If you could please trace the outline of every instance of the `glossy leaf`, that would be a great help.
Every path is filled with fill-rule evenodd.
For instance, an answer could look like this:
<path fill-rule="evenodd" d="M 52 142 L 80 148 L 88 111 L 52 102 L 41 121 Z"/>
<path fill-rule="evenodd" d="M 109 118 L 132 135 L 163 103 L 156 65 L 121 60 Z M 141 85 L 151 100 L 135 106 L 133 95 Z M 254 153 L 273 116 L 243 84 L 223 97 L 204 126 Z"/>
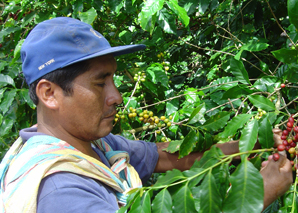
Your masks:
<path fill-rule="evenodd" d="M 21 39 L 16 46 L 16 47 L 14 51 L 14 60 L 18 59 L 20 57 L 20 53 L 22 45 L 25 40 L 26 39 Z"/>
<path fill-rule="evenodd" d="M 248 74 L 242 62 L 234 59 L 235 58 L 231 58 L 230 62 L 230 66 L 229 71 L 235 76 L 238 81 L 244 84 L 250 84 L 249 77 L 248 79 Z"/>
<path fill-rule="evenodd" d="M 189 103 L 194 103 L 199 102 L 200 98 L 199 97 L 199 92 L 198 94 L 197 89 L 193 88 L 187 88 L 184 93 L 185 95 L 186 93 L 185 98 Z"/>
<path fill-rule="evenodd" d="M 9 132 L 11 129 L 14 123 L 12 119 L 6 118 L 5 117 L 2 121 L 2 124 L 0 126 L 0 136 L 2 137 L 9 133 Z"/>
<path fill-rule="evenodd" d="M 228 138 L 226 137 L 232 136 L 236 133 L 238 129 L 242 128 L 244 124 L 248 122 L 248 120 L 253 116 L 250 114 L 241 114 L 237 116 L 232 118 L 228 123 L 223 132 L 219 134 L 219 137 L 224 138 Z"/>
<path fill-rule="evenodd" d="M 182 158 L 192 152 L 192 151 L 196 146 L 197 141 L 198 143 L 199 137 L 199 131 L 197 134 L 195 131 L 191 130 L 184 139 L 180 147 L 179 154 L 179 158 Z"/>
<path fill-rule="evenodd" d="M 203 124 L 204 120 L 204 115 L 206 111 L 206 108 L 205 103 L 201 103 L 199 107 L 195 108 L 191 114 L 190 118 L 189 119 L 188 124 L 193 124 L 199 122 L 202 124 Z"/>
<path fill-rule="evenodd" d="M 166 188 L 165 188 L 159 192 L 155 197 L 152 203 L 152 212 L 155 213 L 171 213 L 172 211 L 172 199 L 170 194 Z"/>
<path fill-rule="evenodd" d="M 15 88 L 15 84 L 14 81 L 10 76 L 2 74 L 0 74 L 0 82 L 3 86 L 8 84 L 14 86 Z"/>
<path fill-rule="evenodd" d="M 263 207 L 263 199 L 264 195 L 263 184 L 263 179 L 261 175 L 257 169 L 245 158 L 244 158 L 241 164 L 237 167 L 236 171 L 232 174 L 230 179 L 232 186 L 231 190 L 229 191 L 228 196 L 224 202 L 223 207 L 223 212 L 228 213 L 237 213 L 241 212 L 242 213 L 261 212 Z"/>
<path fill-rule="evenodd" d="M 296 27 L 297 30 L 298 28 L 298 13 L 297 15 L 298 7 L 298 2 L 295 0 L 288 0 L 287 3 L 288 14 L 290 22 Z"/>
<path fill-rule="evenodd" d="M 191 169 L 198 168 L 207 168 L 214 165 L 215 164 L 219 162 L 220 156 L 224 156 L 224 155 L 220 149 L 215 146 L 212 146 L 210 150 L 204 152 L 203 156 L 199 161 L 195 161 L 195 162 L 191 168 Z"/>
<path fill-rule="evenodd" d="M 248 97 L 250 101 L 255 107 L 260 108 L 266 111 L 272 111 L 276 109 L 274 104 L 268 99 L 265 97 L 261 95 L 249 95 Z"/>
<path fill-rule="evenodd" d="M 234 87 L 233 87 L 228 90 L 223 94 L 222 99 L 229 99 L 227 98 L 232 99 L 239 98 L 246 95 L 253 93 L 253 91 L 252 91 L 245 85 L 238 85 Z"/>
<path fill-rule="evenodd" d="M 6 91 L 6 93 L 4 95 L 3 99 L 0 104 L 0 111 L 2 111 L 3 116 L 9 109 L 11 105 L 14 100 L 16 94 L 16 90 L 12 90 L 10 91 Z"/>
<path fill-rule="evenodd" d="M 258 121 L 255 119 L 247 123 L 247 124 L 243 129 L 241 132 L 241 135 L 239 143 L 239 151 L 242 152 L 248 151 L 252 150 L 257 140 L 258 132 Z M 241 157 L 242 161 L 243 160 L 245 156 L 243 154 Z"/>
<path fill-rule="evenodd" d="M 144 5 L 140 14 L 139 15 L 140 23 L 141 27 L 145 30 L 148 29 L 148 25 L 151 25 L 150 21 L 151 21 L 153 15 L 157 13 L 157 12 L 163 8 L 164 0 L 147 0 Z"/>
<path fill-rule="evenodd" d="M 167 102 L 166 105 L 166 113 L 167 115 L 171 115 L 171 114 L 176 112 L 178 110 L 179 106 L 179 101 L 178 99 L 174 99 L 172 100 Z"/>
<path fill-rule="evenodd" d="M 166 172 L 164 176 L 159 176 L 158 180 L 157 181 L 154 185 L 155 186 L 159 186 L 168 185 L 176 181 L 181 179 L 185 179 L 185 178 L 182 173 L 182 172 L 176 169 L 172 169 L 174 170 L 168 171 Z"/>
<path fill-rule="evenodd" d="M 184 25 L 186 27 L 188 26 L 190 18 L 188 16 L 186 11 L 182 6 L 181 8 L 178 4 L 178 0 L 168 0 L 167 3 L 167 4 L 172 11 L 177 15 Z"/>
<path fill-rule="evenodd" d="M 241 49 L 244 50 L 250 51 L 253 52 L 261 51 L 266 49 L 269 45 L 266 43 L 256 42 L 253 41 L 249 42 L 249 43 L 242 46 Z"/>
<path fill-rule="evenodd" d="M 297 63 L 297 58 L 298 60 L 297 56 L 298 52 L 297 50 L 292 50 L 283 48 L 275 51 L 272 51 L 272 54 L 280 61 L 284 63 L 289 63 L 287 64 L 293 63 Z"/>
<path fill-rule="evenodd" d="M 193 197 L 189 188 L 187 185 L 183 185 L 175 194 L 173 197 L 173 213 L 195 213 L 197 212 L 195 208 L 194 201 Z"/>
<path fill-rule="evenodd" d="M 259 123 L 258 136 L 258 140 L 262 148 L 269 148 L 273 147 L 274 143 L 273 137 L 272 126 L 269 121 L 267 114 L 262 120 L 261 119 Z"/>
<path fill-rule="evenodd" d="M 95 19 L 97 15 L 97 14 L 96 10 L 92 7 L 92 8 L 85 12 L 80 12 L 79 15 L 80 20 L 86 23 L 91 25 Z"/>
<path fill-rule="evenodd" d="M 158 16 L 157 21 L 158 25 L 166 32 L 172 34 L 176 34 L 176 29 L 175 20 L 171 14 L 165 9 L 164 8 L 158 12 Z"/>
<path fill-rule="evenodd" d="M 208 120 L 204 123 L 203 127 L 204 129 L 216 131 L 225 126 L 230 117 L 230 114 L 231 113 L 223 111 L 225 112 L 220 112 L 213 116 Z"/>
<path fill-rule="evenodd" d="M 166 151 L 170 153 L 174 153 L 179 150 L 181 145 L 183 141 L 184 140 L 172 140 L 169 144 L 169 145 L 166 149 Z"/>
<path fill-rule="evenodd" d="M 201 191 L 202 195 L 201 196 L 201 200 L 200 200 L 202 212 L 207 213 L 220 213 L 221 211 L 221 204 L 222 200 L 216 185 L 215 180 L 211 172 L 213 170 L 210 170 L 206 175 L 201 185 Z"/>

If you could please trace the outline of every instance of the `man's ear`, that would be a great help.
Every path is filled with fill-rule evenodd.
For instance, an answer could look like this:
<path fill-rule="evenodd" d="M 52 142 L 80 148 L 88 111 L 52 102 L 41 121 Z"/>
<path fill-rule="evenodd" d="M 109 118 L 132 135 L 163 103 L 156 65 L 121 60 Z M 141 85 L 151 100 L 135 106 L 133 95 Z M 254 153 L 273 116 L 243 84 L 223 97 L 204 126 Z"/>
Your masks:
<path fill-rule="evenodd" d="M 59 103 L 58 98 L 63 92 L 61 88 L 57 85 L 56 84 L 45 79 L 41 79 L 38 83 L 36 87 L 36 94 L 40 102 L 41 102 L 48 108 L 52 109 L 56 109 L 59 107 Z"/>

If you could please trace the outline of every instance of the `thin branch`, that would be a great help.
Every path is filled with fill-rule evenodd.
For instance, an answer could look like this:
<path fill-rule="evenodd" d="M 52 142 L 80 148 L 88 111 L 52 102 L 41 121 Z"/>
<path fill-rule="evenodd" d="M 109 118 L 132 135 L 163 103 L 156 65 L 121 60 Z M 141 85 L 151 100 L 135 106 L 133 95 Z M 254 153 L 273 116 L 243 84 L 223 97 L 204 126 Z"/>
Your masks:
<path fill-rule="evenodd" d="M 269 0 L 266 0 L 266 1 L 271 12 L 275 20 L 279 27 L 287 37 L 290 41 L 292 44 L 292 45 L 296 45 L 295 44 L 292 40 L 287 33 L 279 23 L 278 20 L 275 15 L 268 1 Z"/>

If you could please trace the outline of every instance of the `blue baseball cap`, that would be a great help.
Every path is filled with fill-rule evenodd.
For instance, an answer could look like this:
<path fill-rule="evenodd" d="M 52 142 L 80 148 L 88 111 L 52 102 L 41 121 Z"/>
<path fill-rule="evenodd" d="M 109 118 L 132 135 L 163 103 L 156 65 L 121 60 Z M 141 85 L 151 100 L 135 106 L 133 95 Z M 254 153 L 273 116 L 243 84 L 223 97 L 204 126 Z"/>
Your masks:
<path fill-rule="evenodd" d="M 142 44 L 111 47 L 108 41 L 100 33 L 93 29 L 91 25 L 72 18 L 64 17 L 59 17 L 39 23 L 28 35 L 23 44 L 21 49 L 22 69 L 27 82 L 29 85 L 46 74 L 51 72 L 57 69 L 62 68 L 75 63 L 96 57 L 111 54 L 115 56 L 131 53 L 144 49 L 146 46 Z"/>

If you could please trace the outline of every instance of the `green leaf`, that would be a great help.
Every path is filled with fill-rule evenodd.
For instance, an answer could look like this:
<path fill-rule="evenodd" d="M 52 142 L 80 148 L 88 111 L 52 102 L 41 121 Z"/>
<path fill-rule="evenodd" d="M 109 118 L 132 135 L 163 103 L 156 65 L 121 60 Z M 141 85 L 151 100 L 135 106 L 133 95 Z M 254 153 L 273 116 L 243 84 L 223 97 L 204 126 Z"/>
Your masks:
<path fill-rule="evenodd" d="M 261 175 L 257 169 L 245 158 L 244 158 L 240 165 L 237 167 L 236 171 L 232 174 L 230 179 L 232 187 L 223 205 L 223 212 L 234 213 L 240 213 L 238 212 L 244 213 L 261 212 L 263 207 L 263 197 L 264 192 L 263 187 L 263 179 Z"/>
<path fill-rule="evenodd" d="M 173 197 L 173 213 L 195 213 L 197 212 L 195 208 L 194 200 L 190 190 L 187 185 L 185 185 L 181 187 Z"/>
<path fill-rule="evenodd" d="M 250 84 L 248 74 L 242 62 L 243 61 L 239 61 L 233 58 L 231 58 L 230 63 L 229 71 L 235 76 L 237 80 L 244 84 Z"/>
<path fill-rule="evenodd" d="M 10 90 L 5 92 L 3 100 L 0 105 L 0 111 L 2 111 L 3 116 L 9 109 L 14 99 L 16 94 L 16 90 Z"/>
<path fill-rule="evenodd" d="M 166 172 L 164 176 L 159 176 L 157 182 L 153 185 L 156 186 L 163 186 L 168 185 L 176 181 L 181 179 L 185 179 L 185 178 L 182 173 L 182 172 L 176 169 L 172 169 L 174 170 L 168 171 Z"/>
<path fill-rule="evenodd" d="M 204 115 L 206 111 L 206 109 L 205 102 L 203 102 L 200 106 L 194 109 L 189 118 L 188 124 L 193 124 L 199 122 L 202 124 L 204 121 Z"/>
<path fill-rule="evenodd" d="M 265 97 L 261 95 L 249 95 L 248 97 L 250 101 L 255 107 L 260 108 L 266 111 L 274 111 L 276 109 L 274 104 L 269 100 Z"/>
<path fill-rule="evenodd" d="M 262 148 L 269 148 L 273 147 L 274 143 L 273 137 L 272 126 L 269 121 L 268 119 L 268 115 L 267 114 L 264 118 L 259 121 L 260 125 L 258 131 L 258 139 L 260 144 Z"/>
<path fill-rule="evenodd" d="M 211 172 L 213 171 L 211 170 L 209 170 L 209 171 L 206 175 L 201 185 L 201 194 L 202 192 L 200 203 L 202 212 L 207 213 L 214 213 L 221 212 L 221 204 L 222 200 L 218 190 L 217 191 L 217 186 L 215 182 L 215 180 Z"/>
<path fill-rule="evenodd" d="M 166 105 L 166 113 L 167 115 L 171 115 L 171 114 L 176 112 L 179 108 L 179 99 L 174 99 L 172 100 L 167 102 Z"/>
<path fill-rule="evenodd" d="M 160 10 L 163 8 L 164 0 L 147 0 L 142 8 L 142 9 L 139 15 L 139 21 L 141 26 L 144 30 L 148 29 L 148 25 L 151 25 L 151 23 L 150 24 L 153 15 L 154 15 Z M 156 22 L 152 23 L 152 24 L 156 24 L 154 23 Z"/>
<path fill-rule="evenodd" d="M 172 211 L 172 199 L 170 194 L 166 188 L 165 188 L 159 192 L 155 197 L 152 203 L 152 212 L 155 213 L 171 213 Z"/>
<path fill-rule="evenodd" d="M 247 86 L 248 85 L 236 85 L 236 86 L 231 88 L 224 93 L 222 97 L 222 99 L 226 100 L 226 99 L 230 98 L 229 99 L 241 98 L 239 97 L 245 96 L 254 92 L 250 90 Z"/>
<path fill-rule="evenodd" d="M 158 12 L 158 16 L 157 21 L 158 25 L 166 32 L 172 34 L 176 34 L 176 32 L 175 17 L 173 15 L 169 14 L 169 12 L 164 8 Z"/>
<path fill-rule="evenodd" d="M 169 144 L 167 148 L 164 150 L 170 153 L 174 153 L 178 151 L 179 150 L 181 145 L 183 141 L 184 140 L 172 140 Z"/>
<path fill-rule="evenodd" d="M 185 95 L 185 99 L 190 103 L 195 103 L 200 101 L 199 94 L 199 93 L 196 88 L 188 88 L 184 91 L 185 92 L 183 93 L 188 95 Z"/>
<path fill-rule="evenodd" d="M 239 143 L 239 150 L 240 152 L 244 152 L 252 150 L 257 140 L 258 132 L 258 122 L 255 118 L 254 120 L 249 121 L 242 131 Z M 245 156 L 243 155 L 242 155 L 241 157 L 242 161 Z"/>
<path fill-rule="evenodd" d="M 0 83 L 4 86 L 8 84 L 14 86 L 15 88 L 15 84 L 14 81 L 10 76 L 2 74 L 0 74 Z"/>
<path fill-rule="evenodd" d="M 225 111 L 221 112 L 220 112 L 213 116 L 208 120 L 207 120 L 203 126 L 203 128 L 209 131 L 211 130 L 215 131 L 220 129 L 221 128 L 225 126 L 230 117 L 230 113 Z"/>
<path fill-rule="evenodd" d="M 180 147 L 179 156 L 179 158 L 183 158 L 183 157 L 188 155 L 189 153 L 193 151 L 193 150 L 196 146 L 197 141 L 198 143 L 199 137 L 199 131 L 197 134 L 195 131 L 191 130 L 184 139 Z"/>
<path fill-rule="evenodd" d="M 97 15 L 97 12 L 96 11 L 93 7 L 88 10 L 89 11 L 83 12 L 79 12 L 79 16 L 80 20 L 86 23 L 91 25 L 95 19 Z"/>
<path fill-rule="evenodd" d="M 298 52 L 297 50 L 293 50 L 282 48 L 282 49 L 270 52 L 278 59 L 278 60 L 284 63 L 290 64 L 291 63 L 297 63 L 297 58 L 298 60 L 297 56 Z"/>
<path fill-rule="evenodd" d="M 14 60 L 16 60 L 20 57 L 20 53 L 22 45 L 25 40 L 26 39 L 21 39 L 16 46 L 14 52 Z"/>
<path fill-rule="evenodd" d="M 143 195 L 136 195 L 138 196 L 135 201 L 132 205 L 130 211 L 128 212 L 135 213 L 151 213 L 151 199 L 150 201 L 151 196 L 150 191 L 145 191 Z"/>
<path fill-rule="evenodd" d="M 208 0 L 199 0 L 199 12 L 203 14 L 204 14 L 206 10 L 207 10 L 210 3 L 210 1 Z"/>
<path fill-rule="evenodd" d="M 287 6 L 289 18 L 290 22 L 296 27 L 297 30 L 298 28 L 298 16 L 297 12 L 298 10 L 298 2 L 295 0 L 288 0 L 287 2 Z"/>
<path fill-rule="evenodd" d="M 195 162 L 191 168 L 191 169 L 198 168 L 207 168 L 219 162 L 220 158 L 220 156 L 222 156 L 224 155 L 220 149 L 215 146 L 212 146 L 210 150 L 204 152 L 203 156 L 199 161 L 195 161 Z"/>
<path fill-rule="evenodd" d="M 187 14 L 186 10 L 182 7 L 181 8 L 178 4 L 178 0 L 168 0 L 167 3 L 167 4 L 172 11 L 177 15 L 184 25 L 186 27 L 188 26 L 190 18 L 189 17 Z"/>
<path fill-rule="evenodd" d="M 4 119 L 2 120 L 2 124 L 0 126 L 0 137 L 2 137 L 8 134 L 12 127 L 13 127 L 14 122 L 15 121 L 9 118 Z"/>
<path fill-rule="evenodd" d="M 3 37 L 7 36 L 8 35 L 17 31 L 21 30 L 21 28 L 19 27 L 10 27 L 6 28 L 0 31 L 0 43 L 3 42 Z"/>
<path fill-rule="evenodd" d="M 269 45 L 270 44 L 258 42 L 252 41 L 246 44 L 241 47 L 241 50 L 245 50 L 253 52 L 261 51 L 266 49 Z"/>
<path fill-rule="evenodd" d="M 228 138 L 229 136 L 233 136 L 237 131 L 239 129 L 243 127 L 243 125 L 253 116 L 250 114 L 240 114 L 237 116 L 232 118 L 228 123 L 223 132 L 219 134 L 219 137 L 222 138 Z"/>

